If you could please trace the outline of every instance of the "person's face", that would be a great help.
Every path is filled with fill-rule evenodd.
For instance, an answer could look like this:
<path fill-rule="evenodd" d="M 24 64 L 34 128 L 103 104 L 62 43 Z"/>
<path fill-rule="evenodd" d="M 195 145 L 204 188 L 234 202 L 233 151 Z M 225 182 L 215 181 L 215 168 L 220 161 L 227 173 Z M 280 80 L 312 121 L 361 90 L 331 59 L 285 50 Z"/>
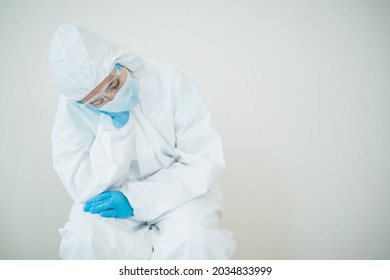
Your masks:
<path fill-rule="evenodd" d="M 127 69 L 121 65 L 120 68 L 120 74 L 117 78 L 113 80 L 117 72 L 116 66 L 109 75 L 95 88 L 86 96 L 81 100 L 84 104 L 91 100 L 94 101 L 88 105 L 97 108 L 101 107 L 108 102 L 114 99 L 116 94 L 125 82 L 127 78 L 128 74 Z M 102 91 L 108 94 L 101 95 Z M 97 99 L 96 97 L 99 95 L 100 95 Z M 97 100 L 93 100 L 95 97 Z"/>

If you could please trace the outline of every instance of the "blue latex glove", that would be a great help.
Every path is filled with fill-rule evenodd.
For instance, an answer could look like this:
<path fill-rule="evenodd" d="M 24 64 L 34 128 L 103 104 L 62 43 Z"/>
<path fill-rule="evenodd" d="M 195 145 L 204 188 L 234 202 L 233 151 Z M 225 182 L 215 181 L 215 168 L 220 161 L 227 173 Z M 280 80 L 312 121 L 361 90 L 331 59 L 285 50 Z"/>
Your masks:
<path fill-rule="evenodd" d="M 130 112 L 128 111 L 115 113 L 113 112 L 109 112 L 97 110 L 95 110 L 99 112 L 110 116 L 112 120 L 114 125 L 116 128 L 120 128 L 124 126 L 128 121 L 129 120 Z"/>
<path fill-rule="evenodd" d="M 100 216 L 110 218 L 127 218 L 133 216 L 133 209 L 130 205 L 129 202 L 123 193 L 119 191 L 107 191 L 99 194 L 94 197 L 86 202 L 83 209 L 85 212 L 89 212 L 93 214 L 100 214 Z"/>

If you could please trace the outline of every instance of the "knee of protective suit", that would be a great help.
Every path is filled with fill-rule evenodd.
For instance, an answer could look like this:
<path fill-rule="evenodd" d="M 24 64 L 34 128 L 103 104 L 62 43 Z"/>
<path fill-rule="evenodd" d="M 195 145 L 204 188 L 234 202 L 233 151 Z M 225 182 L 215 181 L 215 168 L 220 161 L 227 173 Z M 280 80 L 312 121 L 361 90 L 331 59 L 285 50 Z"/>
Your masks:
<path fill-rule="evenodd" d="M 174 239 L 178 242 L 184 242 L 187 240 L 194 240 L 202 238 L 202 233 L 203 229 L 199 223 L 188 220 L 179 219 L 173 218 L 170 218 L 163 220 L 156 224 L 157 232 L 159 237 L 166 239 Z"/>
<path fill-rule="evenodd" d="M 97 249 L 92 247 L 93 239 L 95 239 L 96 232 L 99 231 L 95 229 L 96 225 L 89 219 L 78 218 L 70 221 L 65 224 L 64 228 L 60 229 L 59 232 L 62 239 L 60 247 L 60 257 L 63 259 L 96 259 L 96 254 L 91 251 Z"/>
<path fill-rule="evenodd" d="M 189 221 L 182 221 L 184 220 L 170 218 L 159 222 L 153 230 L 153 246 L 154 248 L 153 259 L 207 259 L 207 245 L 203 233 L 203 228 L 197 224 Z"/>
<path fill-rule="evenodd" d="M 205 227 L 198 223 L 193 221 L 173 218 L 164 220 L 157 224 L 157 229 L 154 235 L 153 241 L 155 250 L 153 256 L 154 259 L 230 259 L 235 249 L 235 243 L 230 232 L 213 227 Z"/>

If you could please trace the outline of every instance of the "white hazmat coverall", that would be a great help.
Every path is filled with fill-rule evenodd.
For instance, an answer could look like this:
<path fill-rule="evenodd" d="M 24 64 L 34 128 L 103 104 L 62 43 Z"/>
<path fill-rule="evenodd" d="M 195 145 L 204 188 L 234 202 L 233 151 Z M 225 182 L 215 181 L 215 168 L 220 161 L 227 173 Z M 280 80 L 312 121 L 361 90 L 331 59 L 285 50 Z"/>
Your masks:
<path fill-rule="evenodd" d="M 166 63 L 143 60 L 88 30 L 70 24 L 66 24 L 59 27 L 52 41 L 49 57 L 54 79 L 62 94 L 59 103 L 52 135 L 53 149 L 53 165 L 63 184 L 75 202 L 70 213 L 69 220 L 61 230 L 60 257 L 64 259 L 229 259 L 234 252 L 235 246 L 231 232 L 217 228 L 222 212 L 222 197 L 218 182 L 225 166 L 220 137 L 210 124 L 210 115 L 193 85 L 180 71 Z M 130 70 L 140 83 L 139 104 L 131 111 L 128 123 L 117 130 L 110 117 L 78 105 L 76 101 L 82 99 L 110 73 L 117 62 Z M 106 218 L 83 211 L 84 202 L 105 190 L 119 190 L 125 195 L 134 211 L 134 216 L 126 219 Z"/>

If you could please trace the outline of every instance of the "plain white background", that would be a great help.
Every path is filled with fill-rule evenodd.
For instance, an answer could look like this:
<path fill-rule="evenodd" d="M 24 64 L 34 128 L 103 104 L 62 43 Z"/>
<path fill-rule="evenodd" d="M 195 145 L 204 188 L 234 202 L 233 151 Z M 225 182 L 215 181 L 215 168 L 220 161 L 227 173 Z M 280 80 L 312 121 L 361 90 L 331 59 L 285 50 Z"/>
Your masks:
<path fill-rule="evenodd" d="M 59 95 L 51 78 L 47 59 L 50 42 L 57 27 L 66 22 L 80 24 L 146 58 L 170 62 L 186 73 L 197 86 L 213 116 L 215 126 L 222 136 L 227 164 L 226 172 L 222 180 L 226 210 L 222 226 L 233 231 L 237 244 L 235 259 L 390 259 L 390 147 L 390 2 L 377 0 L 281 1 L 205 1 L 172 0 L 168 1 L 81 1 L 77 0 L 57 1 L 0 0 L 0 72 L 1 82 L 0 121 L 2 130 L 0 140 L 0 206 L 0 259 L 57 259 L 60 239 L 57 231 L 65 222 L 72 202 L 52 169 L 50 136 Z"/>

